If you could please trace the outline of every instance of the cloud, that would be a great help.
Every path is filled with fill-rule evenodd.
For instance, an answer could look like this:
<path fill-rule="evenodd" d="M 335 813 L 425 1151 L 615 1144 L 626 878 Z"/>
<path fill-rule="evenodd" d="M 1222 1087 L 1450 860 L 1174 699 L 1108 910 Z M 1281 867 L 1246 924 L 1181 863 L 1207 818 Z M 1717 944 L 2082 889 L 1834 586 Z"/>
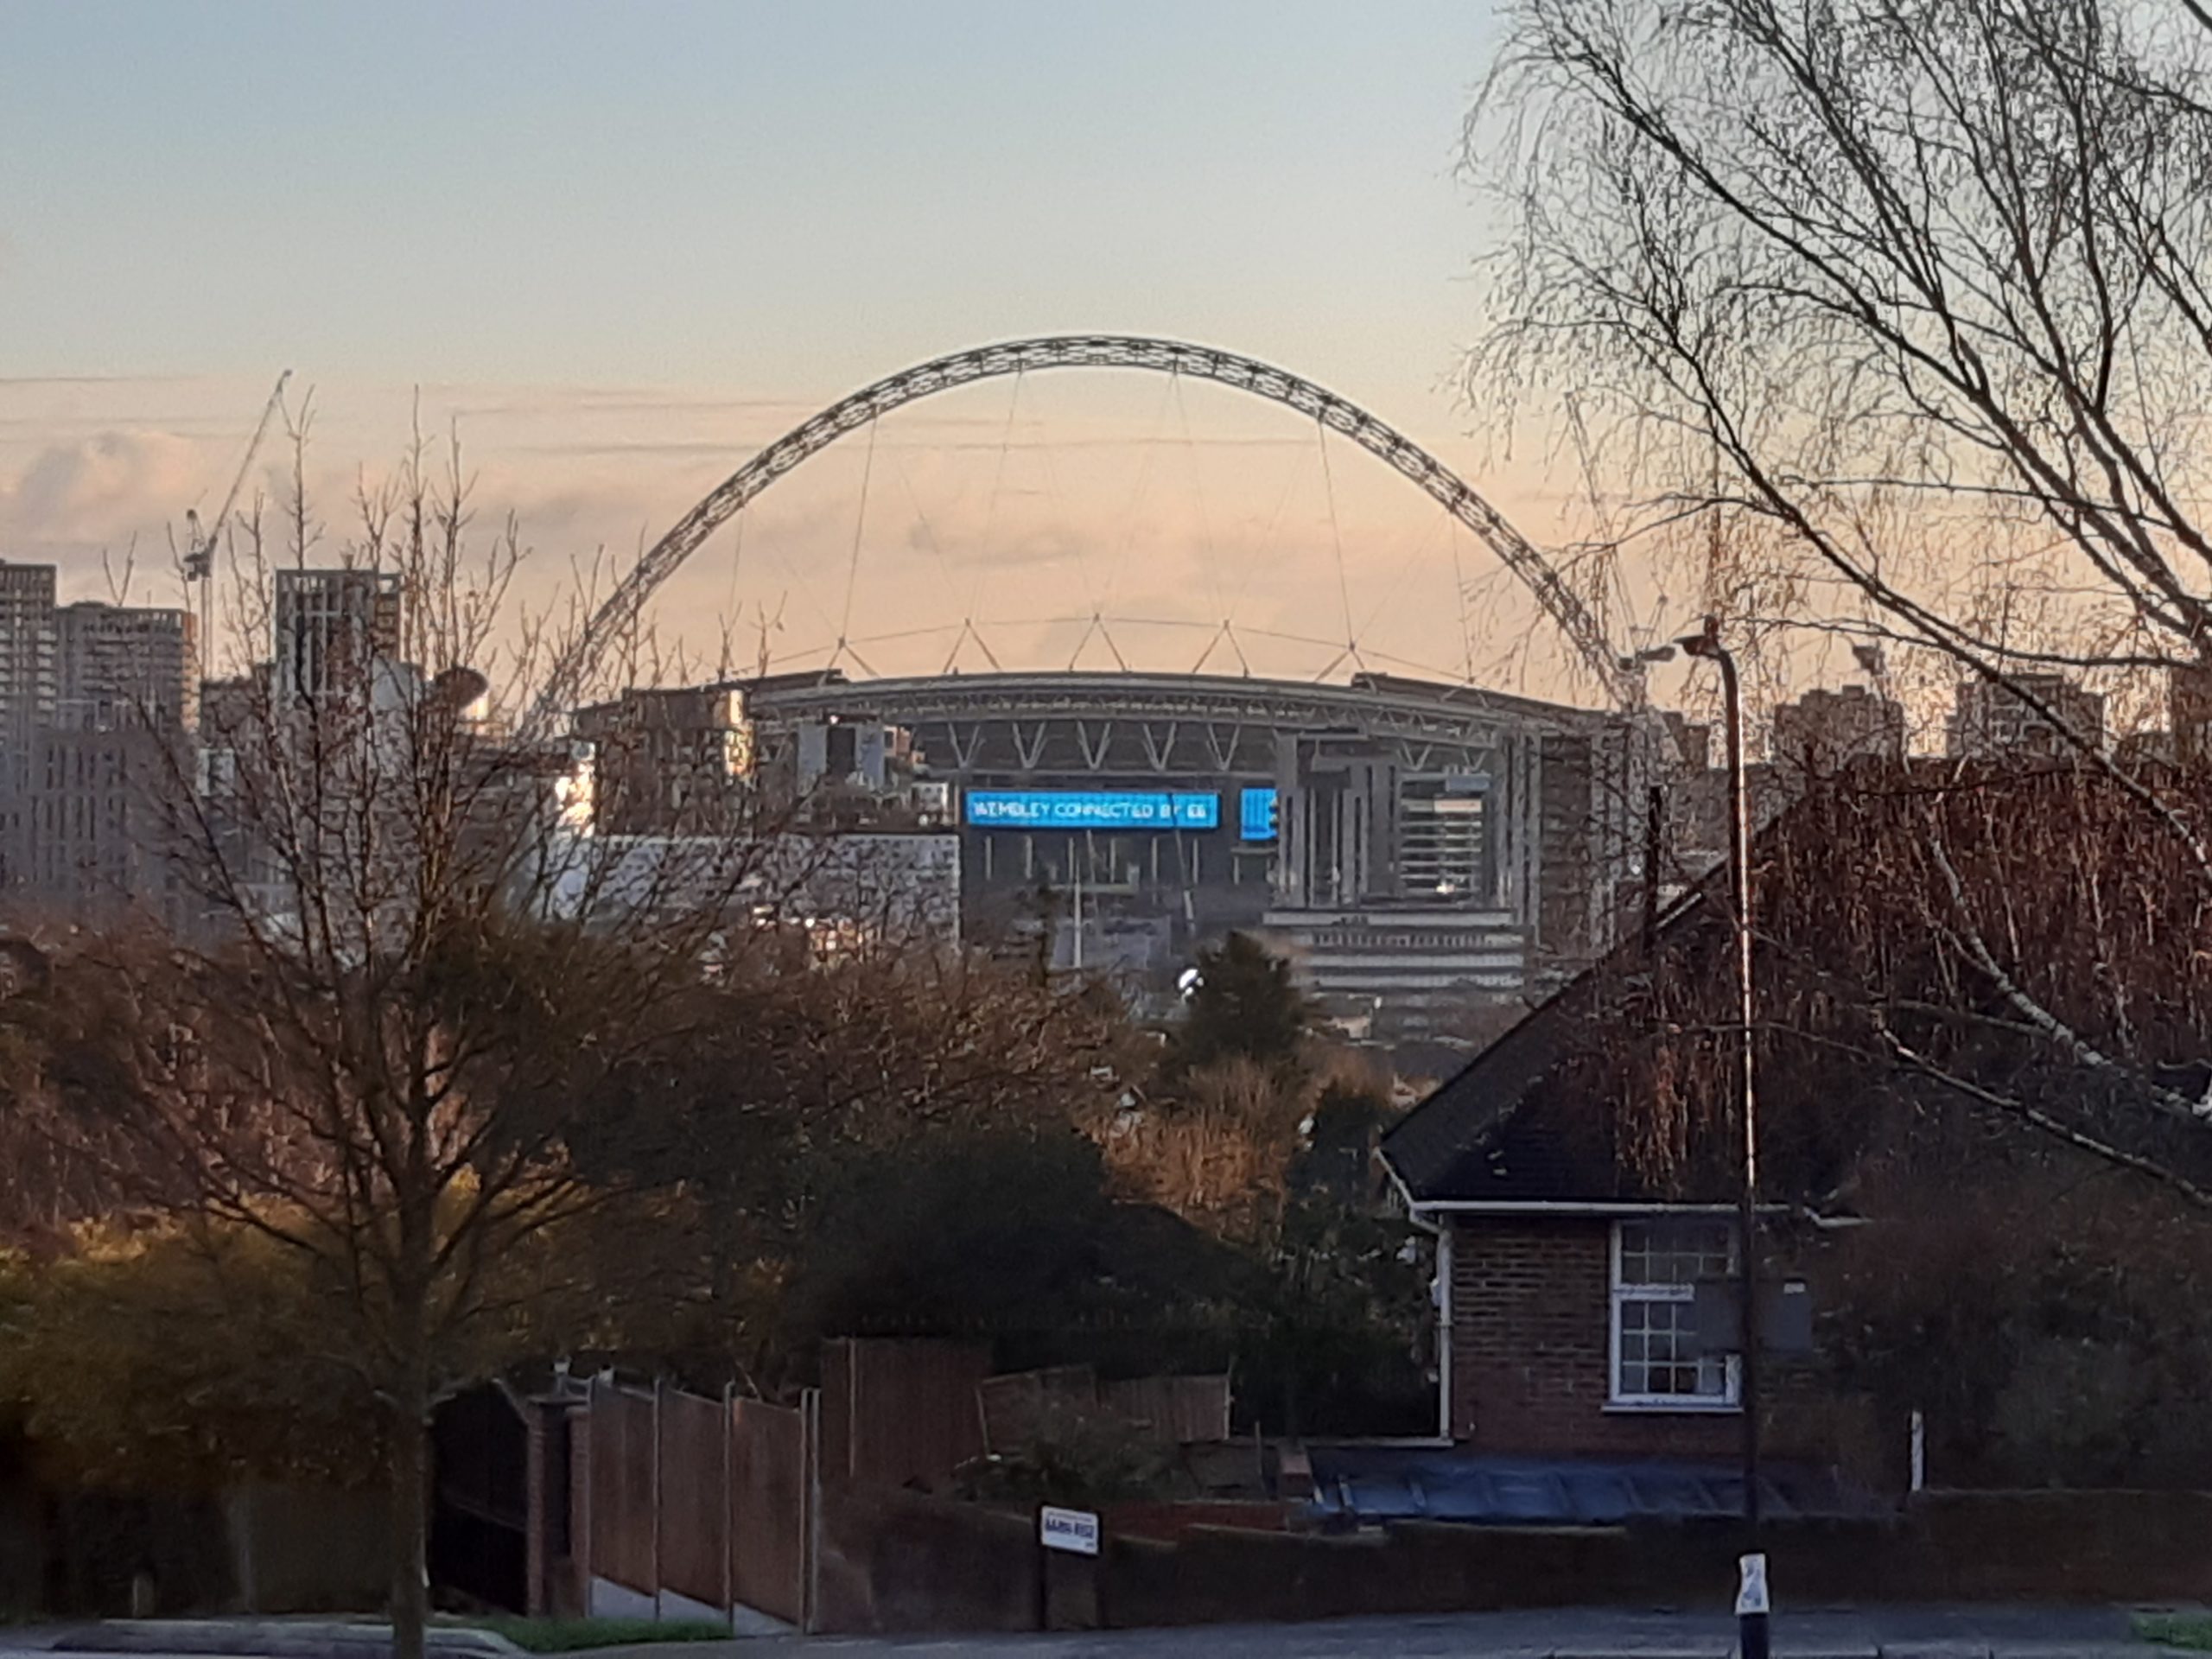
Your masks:
<path fill-rule="evenodd" d="M 35 376 L 0 376 L 0 386 L 10 389 L 29 389 L 58 387 L 116 386 L 189 384 L 199 378 L 187 375 L 167 375 L 80 373 L 75 374 Z M 0 236 L 0 261 L 5 261 L 5 238 Z"/>
<path fill-rule="evenodd" d="M 0 518 L 11 541 L 81 544 L 127 536 L 151 523 L 162 523 L 198 497 L 204 486 L 204 463 L 198 447 L 191 439 L 167 431 L 105 429 L 76 440 L 50 443 L 39 450 L 10 486 L 0 487 Z"/>

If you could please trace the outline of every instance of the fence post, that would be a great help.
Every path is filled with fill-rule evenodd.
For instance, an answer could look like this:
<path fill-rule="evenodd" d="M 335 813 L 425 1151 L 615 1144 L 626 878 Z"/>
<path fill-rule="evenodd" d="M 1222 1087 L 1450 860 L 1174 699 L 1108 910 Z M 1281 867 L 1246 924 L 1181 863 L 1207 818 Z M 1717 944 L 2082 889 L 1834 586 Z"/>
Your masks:
<path fill-rule="evenodd" d="M 822 1521 L 821 1430 L 822 1396 L 819 1388 L 804 1390 L 801 1401 L 802 1479 L 800 1484 L 800 1535 L 802 1540 L 801 1630 L 805 1635 L 817 1634 L 820 1621 L 819 1591 Z"/>
<path fill-rule="evenodd" d="M 656 1376 L 652 1398 L 651 1541 L 651 1568 L 654 1623 L 661 1621 L 663 1593 L 662 1529 L 663 1486 L 662 1477 L 663 1444 L 662 1401 L 664 1381 Z"/>
<path fill-rule="evenodd" d="M 584 1618 L 592 1617 L 594 1597 L 594 1551 L 595 1504 L 593 1492 L 596 1476 L 595 1436 L 596 1410 L 600 1379 L 596 1374 L 587 1381 L 582 1429 L 584 1449 L 581 1498 L 582 1522 L 580 1537 L 571 1541 L 577 1560 L 581 1607 Z M 575 1466 L 573 1438 L 571 1445 L 571 1472 Z M 572 1521 L 577 1498 L 572 1494 Z"/>
<path fill-rule="evenodd" d="M 722 1389 L 721 1413 L 722 1457 L 721 1460 L 722 1497 L 721 1513 L 724 1531 L 721 1557 L 721 1598 L 728 1624 L 733 1635 L 736 1634 L 736 1602 L 734 1580 L 734 1560 L 736 1548 L 735 1498 L 734 1468 L 735 1382 L 726 1382 Z"/>

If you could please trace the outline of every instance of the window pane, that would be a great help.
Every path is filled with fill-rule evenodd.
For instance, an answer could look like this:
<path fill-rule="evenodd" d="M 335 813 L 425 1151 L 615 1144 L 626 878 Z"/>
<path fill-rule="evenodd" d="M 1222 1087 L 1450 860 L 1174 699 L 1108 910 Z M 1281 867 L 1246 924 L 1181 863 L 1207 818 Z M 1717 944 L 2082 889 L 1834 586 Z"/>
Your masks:
<path fill-rule="evenodd" d="M 1706 1357 L 1694 1352 L 1694 1304 L 1660 1292 L 1650 1297 L 1624 1296 L 1618 1300 L 1618 1392 L 1624 1396 L 1719 1400 L 1728 1395 L 1728 1370 L 1726 1357 Z"/>
<path fill-rule="evenodd" d="M 1726 1358 L 1695 1353 L 1694 1287 L 1700 1282 L 1732 1277 L 1736 1267 L 1735 1224 L 1726 1217 L 1664 1217 L 1622 1221 L 1617 1224 L 1614 1313 L 1617 1393 L 1631 1399 L 1723 1401 L 1732 1393 Z"/>
<path fill-rule="evenodd" d="M 1620 1223 L 1618 1284 L 1623 1287 L 1658 1285 L 1691 1287 L 1701 1281 L 1727 1277 L 1733 1268 L 1733 1224 L 1726 1220 L 1669 1220 L 1664 1222 L 1645 1221 Z"/>

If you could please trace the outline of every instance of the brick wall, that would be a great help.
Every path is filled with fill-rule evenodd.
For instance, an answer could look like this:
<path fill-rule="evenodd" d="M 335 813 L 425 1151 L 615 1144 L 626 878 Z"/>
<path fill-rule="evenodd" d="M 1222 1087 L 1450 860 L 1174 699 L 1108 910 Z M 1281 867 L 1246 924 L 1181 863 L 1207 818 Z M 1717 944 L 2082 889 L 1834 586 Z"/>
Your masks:
<path fill-rule="evenodd" d="M 1453 1440 L 1478 1452 L 1498 1454 L 1731 1459 L 1740 1452 L 1743 1429 L 1737 1414 L 1610 1408 L 1611 1223 L 1602 1217 L 1466 1217 L 1453 1221 L 1450 1427 Z M 1829 1395 L 1815 1364 L 1769 1361 L 1768 1443 L 1776 1456 L 1858 1467 L 1863 1456 L 1859 1429 L 1839 1427 L 1849 1405 Z"/>
<path fill-rule="evenodd" d="M 1735 1582 L 1739 1534 L 1733 1522 L 1599 1528 L 1517 1528 L 1400 1522 L 1378 1534 L 1323 1535 L 1194 1527 L 1174 1541 L 1110 1535 L 1102 1564 L 1104 1622 L 1114 1626 L 1301 1619 L 1583 1605 L 1726 1606 Z M 2099 1605 L 2200 1600 L 2212 1580 L 2212 1493 L 2056 1492 L 1927 1494 L 1891 1523 L 1770 1522 L 1764 1546 L 1786 1606 L 1998 1601 Z"/>

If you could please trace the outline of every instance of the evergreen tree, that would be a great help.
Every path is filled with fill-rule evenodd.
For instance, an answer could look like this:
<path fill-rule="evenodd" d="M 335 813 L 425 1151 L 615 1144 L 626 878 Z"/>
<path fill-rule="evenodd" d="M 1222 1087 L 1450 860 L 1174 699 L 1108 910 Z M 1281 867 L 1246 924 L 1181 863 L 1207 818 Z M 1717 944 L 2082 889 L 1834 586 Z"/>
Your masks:
<path fill-rule="evenodd" d="M 1234 1058 L 1247 1058 L 1287 1077 L 1302 1071 L 1304 1046 L 1313 1013 L 1312 1006 L 1291 979 L 1289 963 L 1247 934 L 1232 933 L 1219 945 L 1199 952 L 1197 981 L 1190 995 L 1185 1020 L 1172 1036 L 1162 1073 L 1169 1083 L 1179 1083 L 1192 1071 Z"/>

